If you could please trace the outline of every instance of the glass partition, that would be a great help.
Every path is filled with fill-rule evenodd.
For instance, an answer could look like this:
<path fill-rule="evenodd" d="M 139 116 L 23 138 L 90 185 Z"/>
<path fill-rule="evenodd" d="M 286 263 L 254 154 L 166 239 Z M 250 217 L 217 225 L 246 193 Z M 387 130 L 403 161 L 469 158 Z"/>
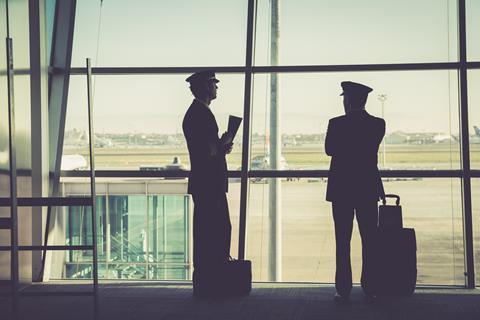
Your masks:
<path fill-rule="evenodd" d="M 131 67 L 148 66 L 217 66 L 221 65 L 234 66 L 244 65 L 245 60 L 245 49 L 247 1 L 239 0 L 224 1 L 220 0 L 208 0 L 204 1 L 188 0 L 179 2 L 142 0 L 138 1 L 122 0 L 110 1 L 82 0 L 77 3 L 73 51 L 72 66 L 84 66 L 86 56 L 92 58 L 92 66 L 127 66 Z"/>
<path fill-rule="evenodd" d="M 115 182 L 98 184 L 97 207 L 97 235 L 99 266 L 99 278 L 109 279 L 182 280 L 190 278 L 191 269 L 190 246 L 190 197 L 186 194 L 170 194 L 140 193 L 150 188 L 157 189 L 160 183 L 143 181 L 143 183 Z M 65 217 L 58 220 L 65 225 L 58 227 L 64 231 L 63 236 L 67 245 L 91 245 L 91 207 L 71 207 L 66 209 L 59 215 Z M 66 251 L 66 257 L 58 257 L 51 263 L 60 263 L 64 260 L 65 268 L 63 272 L 58 272 L 52 277 L 66 279 L 91 278 L 92 251 Z M 62 183 L 67 196 L 78 196 L 78 191 L 89 186 L 76 180 Z M 186 189 L 186 181 L 174 182 L 178 189 Z M 129 194 L 118 194 L 122 190 Z"/>
<path fill-rule="evenodd" d="M 255 281 L 270 281 L 273 250 L 271 225 L 277 221 L 281 231 L 280 260 L 275 262 L 281 270 L 279 281 L 333 282 L 335 266 L 333 227 L 330 204 L 325 199 L 326 178 L 282 178 L 281 170 L 293 170 L 287 175 L 304 175 L 303 170 L 328 170 L 330 159 L 324 152 L 324 140 L 329 118 L 343 114 L 340 81 L 349 80 L 364 83 L 374 88 L 367 103 L 367 112 L 387 120 L 386 134 L 379 151 L 379 167 L 383 170 L 416 170 L 418 178 L 384 178 L 387 191 L 402 196 L 405 225 L 417 231 L 418 285 L 464 285 L 464 244 L 471 239 L 463 239 L 461 182 L 456 171 L 461 170 L 459 64 L 434 65 L 437 70 L 430 70 L 433 63 L 459 62 L 458 1 L 415 0 L 399 1 L 371 0 L 368 4 L 346 1 L 281 0 L 279 11 L 280 39 L 271 39 L 272 1 L 258 0 L 255 20 L 254 67 L 252 93 L 245 96 L 245 62 L 248 1 L 186 1 L 178 2 L 77 0 L 72 67 L 84 67 L 86 57 L 93 58 L 93 66 L 112 67 L 113 75 L 95 75 L 93 86 L 96 168 L 111 170 L 163 170 L 174 162 L 174 167 L 189 170 L 189 159 L 181 125 L 184 114 L 192 100 L 185 78 L 198 67 L 220 68 L 219 97 L 211 104 L 222 134 L 226 128 L 229 113 L 242 117 L 246 98 L 252 101 L 249 138 L 251 171 L 275 169 L 274 177 L 251 177 L 248 200 L 247 258 L 252 260 Z M 101 182 L 98 192 L 100 276 L 111 279 L 191 279 L 191 214 L 193 207 L 186 190 L 187 179 L 165 179 L 160 172 L 156 181 L 142 178 Z M 65 171 L 89 169 L 85 75 L 71 75 L 64 145 Z M 480 151 L 477 147 L 478 95 L 479 72 L 469 63 L 467 84 L 469 93 L 469 132 L 472 169 L 479 169 Z M 478 20 L 478 1 L 467 0 L 467 59 L 479 62 Z M 241 184 L 238 178 L 231 178 L 228 197 L 232 224 L 232 255 L 237 256 Z M 63 214 L 71 229 L 65 239 L 73 243 L 88 238 L 88 212 L 73 208 Z M 88 278 L 91 266 L 89 253 L 68 253 L 68 272 L 60 273 L 56 277 Z M 227 158 L 229 170 L 241 170 L 243 128 L 239 129 L 233 152 Z M 352 241 L 352 259 L 355 281 L 359 280 L 361 247 L 356 229 Z M 64 180 L 65 195 L 84 195 L 89 193 L 86 182 Z M 413 67 L 383 66 L 379 71 L 346 72 L 358 64 L 396 64 L 415 63 Z M 280 142 L 280 163 L 274 169 L 270 164 L 271 143 L 277 128 Z M 478 229 L 477 181 L 473 181 L 475 255 L 478 263 Z M 278 122 L 271 120 L 273 91 L 270 82 L 272 74 L 278 77 L 277 99 Z M 272 68 L 270 43 L 277 40 L 279 65 L 287 67 L 281 71 Z M 334 66 L 330 72 L 309 72 L 310 67 Z M 184 67 L 183 75 L 172 69 L 151 69 L 155 67 Z M 125 73 L 116 67 L 148 67 L 143 71 L 129 69 Z M 436 175 L 440 169 L 447 178 L 425 178 L 421 176 Z M 273 206 L 274 195 L 278 197 L 278 207 Z"/>
<path fill-rule="evenodd" d="M 476 0 L 466 0 L 466 14 L 467 12 L 466 21 L 467 27 L 466 31 L 467 41 L 467 60 L 472 61 L 480 61 L 480 41 L 479 37 L 480 29 L 480 2 Z"/>
<path fill-rule="evenodd" d="M 473 237 L 474 251 L 474 255 L 476 274 L 476 286 L 480 288 L 480 273 L 477 271 L 480 270 L 480 179 L 476 178 L 472 180 L 472 196 L 473 218 Z"/>
<path fill-rule="evenodd" d="M 386 122 L 386 135 L 379 151 L 379 168 L 384 169 L 415 169 L 419 170 L 458 169 L 460 165 L 459 158 L 458 76 L 456 71 L 404 71 L 400 72 L 288 73 L 276 73 L 279 80 L 278 95 L 276 109 L 281 115 L 277 127 L 281 135 L 281 152 L 283 160 L 279 168 L 271 168 L 268 161 L 269 148 L 274 134 L 271 117 L 272 109 L 270 87 L 270 78 L 273 74 L 256 74 L 253 94 L 251 170 L 268 169 L 298 170 L 307 169 L 328 169 L 330 158 L 324 153 L 324 141 L 329 119 L 344 114 L 340 82 L 350 80 L 366 84 L 374 89 L 369 95 L 366 108 L 367 112 L 375 116 L 384 118 Z"/>
<path fill-rule="evenodd" d="M 271 179 L 265 179 L 250 183 L 249 210 L 247 242 L 247 255 L 252 261 L 254 281 L 273 281 L 272 275 L 269 270 L 274 263 L 281 271 L 281 278 L 275 281 L 310 282 L 334 282 L 335 266 L 335 237 L 330 203 L 325 201 L 326 180 L 317 178 L 303 178 L 291 180 L 276 178 L 280 185 L 281 201 L 275 213 L 271 211 L 274 207 L 269 186 Z M 386 192 L 400 195 L 403 212 L 403 227 L 415 229 L 417 241 L 417 264 L 418 274 L 417 285 L 464 285 L 464 262 L 460 180 L 456 179 L 383 179 Z M 354 282 L 360 282 L 361 262 L 361 244 L 357 226 L 355 221 L 351 247 L 352 266 Z M 270 226 L 276 223 L 280 226 L 274 230 L 280 240 L 275 243 Z M 276 246 L 281 259 L 276 262 L 270 258 L 275 254 L 270 250 Z"/>
<path fill-rule="evenodd" d="M 188 84 L 185 80 L 189 75 L 143 75 L 121 76 L 95 76 L 93 87 L 94 93 L 94 117 L 96 164 L 96 169 L 152 169 L 164 167 L 178 160 L 185 168 L 189 168 L 189 158 L 182 127 L 183 118 L 193 100 Z M 64 146 L 64 155 L 80 155 L 86 159 L 88 155 L 86 84 L 86 76 L 72 76 L 70 80 L 70 98 L 68 102 Z M 243 76 L 235 74 L 216 74 L 219 81 L 218 98 L 211 102 L 211 109 L 215 116 L 219 127 L 219 136 L 227 130 L 229 115 L 243 116 Z M 241 126 L 235 139 L 235 143 L 232 153 L 228 155 L 230 171 L 241 167 L 241 147 L 243 126 Z"/>
<path fill-rule="evenodd" d="M 280 1 L 279 20 L 280 37 L 278 43 L 279 57 L 279 65 L 321 65 L 354 64 L 412 63 L 431 62 L 449 62 L 458 60 L 457 45 L 457 1 L 415 0 L 397 1 L 371 0 L 367 2 L 346 0 L 334 1 L 296 0 Z M 258 5 L 255 59 L 255 65 L 270 65 L 269 52 L 271 13 L 271 1 L 259 0 Z"/>
<path fill-rule="evenodd" d="M 480 169 L 480 92 L 478 89 L 480 86 L 480 70 L 468 70 L 468 102 L 469 108 L 468 112 L 469 120 L 469 126 L 468 130 L 470 135 L 469 138 L 470 145 L 471 169 Z"/>

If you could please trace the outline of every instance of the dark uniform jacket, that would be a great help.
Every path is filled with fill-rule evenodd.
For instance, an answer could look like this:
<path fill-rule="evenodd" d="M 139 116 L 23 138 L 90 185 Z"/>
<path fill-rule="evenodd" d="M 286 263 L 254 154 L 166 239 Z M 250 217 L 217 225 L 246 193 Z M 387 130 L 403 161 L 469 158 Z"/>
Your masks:
<path fill-rule="evenodd" d="M 190 159 L 191 169 L 188 184 L 188 193 L 193 194 L 197 194 L 213 192 L 228 192 L 228 187 L 227 166 L 224 152 L 220 144 L 220 140 L 218 136 L 218 127 L 214 116 L 210 109 L 197 100 L 194 100 L 184 116 L 182 127 L 187 143 Z M 212 145 L 216 146 L 219 151 L 214 155 L 212 155 Z"/>
<path fill-rule="evenodd" d="M 328 177 L 328 182 L 326 200 L 331 202 L 336 201 L 355 203 L 366 200 L 369 201 L 377 201 L 379 197 L 384 195 L 384 191 L 377 165 L 377 155 L 379 146 L 385 134 L 385 120 L 370 115 L 364 110 L 350 112 L 345 115 L 330 119 L 325 142 L 325 150 L 327 154 L 332 157 Z"/>

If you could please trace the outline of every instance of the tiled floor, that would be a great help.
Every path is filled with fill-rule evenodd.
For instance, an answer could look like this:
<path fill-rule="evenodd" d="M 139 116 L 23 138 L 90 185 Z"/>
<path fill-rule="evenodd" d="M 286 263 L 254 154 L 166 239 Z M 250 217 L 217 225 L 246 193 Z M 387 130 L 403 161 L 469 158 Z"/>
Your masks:
<path fill-rule="evenodd" d="M 372 320 L 383 319 L 436 319 L 473 320 L 480 319 L 480 290 L 452 289 L 419 289 L 412 298 L 392 299 L 381 299 L 374 304 L 367 304 L 360 289 L 354 288 L 351 305 L 339 306 L 332 301 L 334 287 L 328 286 L 301 284 L 255 284 L 251 294 L 247 297 L 221 300 L 201 300 L 193 298 L 191 285 L 147 283 L 130 283 L 118 284 L 101 284 L 97 301 L 91 296 L 68 296 L 64 295 L 52 296 L 20 296 L 17 319 L 113 319 L 117 320 L 130 319 L 256 319 L 268 320 L 291 319 L 364 319 Z M 88 287 L 81 285 L 49 285 L 28 287 L 28 291 L 47 292 L 85 291 Z M 0 297 L 0 320 L 13 319 L 11 298 Z"/>

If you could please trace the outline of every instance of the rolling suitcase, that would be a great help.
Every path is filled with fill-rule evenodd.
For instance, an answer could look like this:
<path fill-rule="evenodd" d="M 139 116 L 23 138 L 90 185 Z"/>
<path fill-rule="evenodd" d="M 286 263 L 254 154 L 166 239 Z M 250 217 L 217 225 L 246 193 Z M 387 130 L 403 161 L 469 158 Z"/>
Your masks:
<path fill-rule="evenodd" d="M 397 199 L 395 206 L 387 206 L 384 199 L 383 206 L 379 206 L 379 226 L 377 230 L 377 272 L 377 292 L 380 295 L 397 296 L 410 296 L 414 293 L 417 275 L 416 258 L 416 241 L 415 230 L 411 228 L 403 228 L 403 223 L 401 222 L 402 214 L 400 203 L 400 197 L 396 195 L 386 195 L 386 197 L 393 197 Z"/>

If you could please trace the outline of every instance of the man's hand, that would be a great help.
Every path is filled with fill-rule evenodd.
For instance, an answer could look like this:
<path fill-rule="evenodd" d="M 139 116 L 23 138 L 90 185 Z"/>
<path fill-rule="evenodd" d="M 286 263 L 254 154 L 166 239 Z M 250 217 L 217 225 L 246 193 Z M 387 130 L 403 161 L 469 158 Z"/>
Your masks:
<path fill-rule="evenodd" d="M 233 137 L 231 133 L 227 132 L 226 132 L 221 136 L 220 141 L 222 145 L 226 146 L 232 143 L 233 141 Z"/>

